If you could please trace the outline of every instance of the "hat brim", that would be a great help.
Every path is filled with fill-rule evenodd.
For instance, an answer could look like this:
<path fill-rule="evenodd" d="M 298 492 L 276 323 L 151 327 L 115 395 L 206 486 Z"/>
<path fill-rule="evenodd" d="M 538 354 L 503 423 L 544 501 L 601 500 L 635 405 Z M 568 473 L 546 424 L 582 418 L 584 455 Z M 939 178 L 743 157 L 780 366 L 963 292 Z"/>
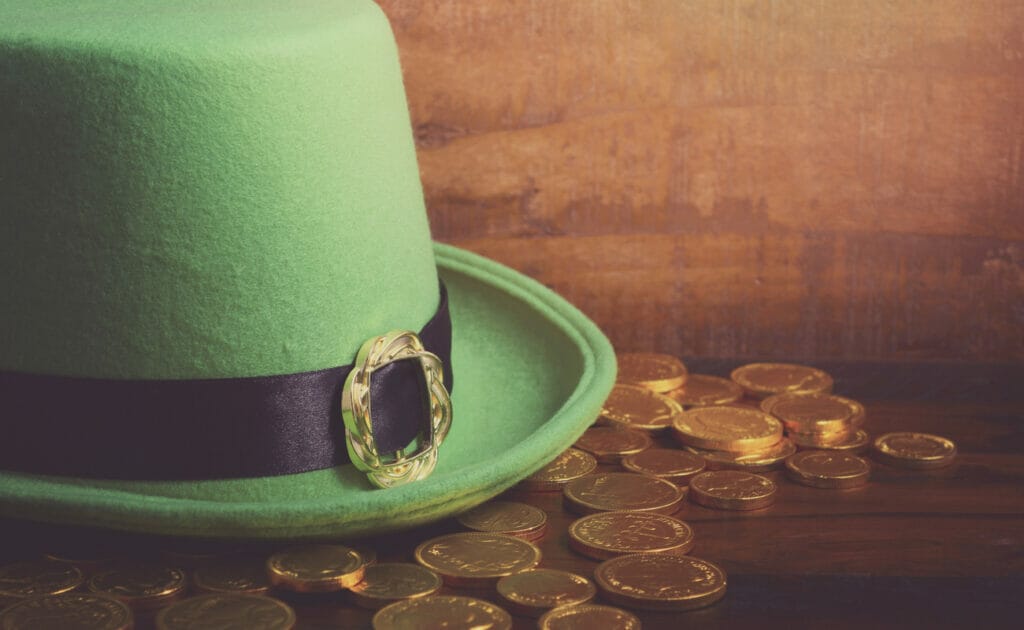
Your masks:
<path fill-rule="evenodd" d="M 396 488 L 377 490 L 351 465 L 292 475 L 244 479 L 160 482 L 115 481 L 37 475 L 0 471 L 0 515 L 23 519 L 176 536 L 287 539 L 357 536 L 416 526 L 459 513 L 502 492 L 565 450 L 595 418 L 615 379 L 615 356 L 607 339 L 592 322 L 562 298 L 531 279 L 497 263 L 452 246 L 434 244 L 439 273 L 448 287 L 453 328 L 454 416 L 451 431 L 440 449 L 439 463 L 430 478 Z"/>

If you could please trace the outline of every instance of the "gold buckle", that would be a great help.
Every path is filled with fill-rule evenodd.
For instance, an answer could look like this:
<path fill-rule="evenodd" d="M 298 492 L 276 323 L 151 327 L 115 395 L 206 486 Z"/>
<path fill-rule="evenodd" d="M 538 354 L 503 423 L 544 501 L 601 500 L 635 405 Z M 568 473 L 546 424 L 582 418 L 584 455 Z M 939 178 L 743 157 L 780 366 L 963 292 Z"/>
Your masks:
<path fill-rule="evenodd" d="M 355 363 L 344 384 L 341 403 L 347 449 L 352 463 L 366 474 L 374 485 L 385 488 L 401 485 L 427 477 L 436 467 L 438 448 L 450 429 L 452 414 L 450 396 L 443 382 L 443 368 L 441 360 L 435 355 L 426 351 L 419 337 L 411 331 L 392 331 L 384 335 L 370 338 L 360 348 Z M 370 380 L 373 372 L 393 362 L 407 359 L 417 359 L 422 369 L 429 394 L 430 419 L 427 427 L 420 427 L 416 450 L 410 454 L 405 452 L 408 448 L 381 456 L 373 439 L 370 394 Z"/>

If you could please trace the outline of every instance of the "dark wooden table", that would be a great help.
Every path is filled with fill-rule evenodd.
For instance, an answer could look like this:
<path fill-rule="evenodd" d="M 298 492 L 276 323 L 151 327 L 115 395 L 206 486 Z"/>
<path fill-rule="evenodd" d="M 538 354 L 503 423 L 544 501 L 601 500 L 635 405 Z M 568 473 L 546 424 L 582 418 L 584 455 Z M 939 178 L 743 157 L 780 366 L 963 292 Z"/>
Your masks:
<path fill-rule="evenodd" d="M 869 413 L 865 428 L 875 435 L 900 429 L 937 433 L 956 441 L 960 454 L 952 467 L 925 472 L 896 469 L 874 462 L 870 484 L 862 489 L 841 491 L 808 488 L 788 481 L 781 472 L 766 473 L 780 484 L 780 500 L 768 509 L 745 513 L 712 510 L 687 502 L 676 516 L 693 525 L 697 542 L 690 554 L 719 564 L 729 576 L 727 597 L 711 607 L 684 613 L 636 612 L 646 628 L 791 626 L 796 627 L 964 627 L 985 623 L 987 627 L 1017 627 L 1024 602 L 1024 391 L 1021 366 L 906 365 L 853 366 L 825 365 L 836 377 L 836 392 L 863 400 Z M 539 544 L 544 554 L 541 566 L 567 570 L 591 577 L 598 563 L 569 550 L 566 531 L 574 516 L 563 509 L 559 493 L 525 493 L 510 491 L 504 498 L 523 501 L 545 509 L 549 518 L 548 534 Z M 340 596 L 284 597 L 297 609 L 300 628 L 368 628 L 372 613 L 352 607 Z M 461 529 L 453 520 L 361 542 L 375 546 L 381 560 L 411 561 L 414 545 L 432 536 Z M 9 533 L 1 540 L 8 557 L 25 548 L 24 534 Z M 727 373 L 728 362 L 707 362 L 696 367 L 710 373 Z M 468 594 L 499 602 L 492 593 L 445 588 L 451 594 Z M 535 628 L 533 619 L 515 617 L 515 628 Z"/>

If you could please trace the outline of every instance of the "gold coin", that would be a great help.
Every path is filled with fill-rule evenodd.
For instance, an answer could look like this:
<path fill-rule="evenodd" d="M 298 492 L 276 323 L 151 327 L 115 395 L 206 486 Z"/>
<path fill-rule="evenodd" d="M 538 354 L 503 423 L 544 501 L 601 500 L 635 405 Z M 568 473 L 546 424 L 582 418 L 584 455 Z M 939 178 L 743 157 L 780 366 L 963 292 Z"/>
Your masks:
<path fill-rule="evenodd" d="M 604 559 L 626 554 L 667 552 L 686 553 L 694 546 L 694 534 L 692 528 L 684 522 L 668 516 L 654 513 L 620 511 L 595 513 L 576 520 L 569 527 L 569 544 L 572 549 L 591 558 Z"/>
<path fill-rule="evenodd" d="M 155 621 L 157 630 L 219 630 L 227 628 L 241 628 L 265 630 L 289 630 L 296 625 L 296 615 L 292 608 L 283 602 L 270 597 L 238 593 L 212 593 L 189 598 L 171 605 L 157 613 Z"/>
<path fill-rule="evenodd" d="M 826 433 L 845 432 L 862 425 L 866 417 L 864 407 L 859 402 L 843 397 L 822 393 L 812 393 L 804 394 L 784 393 L 770 396 L 761 402 L 761 409 L 781 420 L 787 430 L 802 433 Z"/>
<path fill-rule="evenodd" d="M 671 514 L 677 511 L 685 492 L 681 488 L 670 482 L 663 479 L 632 473 L 598 473 L 575 480 L 566 485 L 563 494 L 564 504 L 569 510 L 581 514 L 587 514 L 603 511 L 647 511 L 665 514 Z"/>
<path fill-rule="evenodd" d="M 621 609 L 610 606 L 591 604 L 559 607 L 544 614 L 538 621 L 538 627 L 542 630 L 641 630 L 641 621 L 633 614 Z"/>
<path fill-rule="evenodd" d="M 856 437 L 857 433 L 857 429 L 851 429 L 846 431 L 822 433 L 803 433 L 792 431 L 787 432 L 787 437 L 797 446 L 804 449 L 833 449 L 833 447 L 848 443 Z"/>
<path fill-rule="evenodd" d="M 150 610 L 164 606 L 184 595 L 186 584 L 185 572 L 176 568 L 151 564 L 132 564 L 114 568 L 94 575 L 88 580 L 88 588 L 91 592 L 116 598 L 137 611 Z"/>
<path fill-rule="evenodd" d="M 923 469 L 940 468 L 951 464 L 956 456 L 958 450 L 952 441 L 943 437 L 929 434 L 912 432 L 885 433 L 874 441 L 874 449 L 879 459 L 885 463 L 906 468 Z"/>
<path fill-rule="evenodd" d="M 35 597 L 22 600 L 4 609 L 0 614 L 0 628 L 7 630 L 38 630 L 42 629 L 63 630 L 127 630 L 133 627 L 134 622 L 132 613 L 128 606 L 115 599 L 99 595 L 79 593 L 62 593 L 64 594 Z"/>
<path fill-rule="evenodd" d="M 640 452 L 650 447 L 653 443 L 651 437 L 644 432 L 610 427 L 594 427 L 586 429 L 583 434 L 575 443 L 576 447 L 593 455 L 599 463 L 618 463 L 622 457 Z"/>
<path fill-rule="evenodd" d="M 820 488 L 849 488 L 861 486 L 867 483 L 870 471 L 868 463 L 863 459 L 855 455 L 840 451 L 810 450 L 797 453 L 786 460 L 787 475 L 793 480 L 804 485 Z"/>
<path fill-rule="evenodd" d="M 365 569 L 364 558 L 356 550 L 340 545 L 306 545 L 292 548 L 272 555 L 267 561 L 266 567 L 271 584 L 296 592 L 329 592 L 347 589 L 362 580 Z"/>
<path fill-rule="evenodd" d="M 692 479 L 690 485 L 690 497 L 692 501 L 710 508 L 730 510 L 751 510 L 764 508 L 774 503 L 777 497 L 778 487 L 773 481 L 757 474 L 735 470 L 708 471 Z"/>
<path fill-rule="evenodd" d="M 625 353 L 617 355 L 618 369 L 617 380 L 621 383 L 627 383 L 641 386 L 655 392 L 666 392 L 683 386 L 687 381 L 688 373 L 683 363 L 677 358 L 670 355 L 650 353 Z"/>
<path fill-rule="evenodd" d="M 445 535 L 424 542 L 416 548 L 414 554 L 417 562 L 440 575 L 447 585 L 471 587 L 491 587 L 499 578 L 534 568 L 540 563 L 541 551 L 530 542 L 509 535 L 472 532 Z"/>
<path fill-rule="evenodd" d="M 458 516 L 458 522 L 468 529 L 482 532 L 506 534 L 530 540 L 536 540 L 542 537 L 547 527 L 547 516 L 544 511 L 534 506 L 517 502 L 491 501 L 480 505 Z"/>
<path fill-rule="evenodd" d="M 862 429 L 859 429 L 851 435 L 848 435 L 846 440 L 825 446 L 817 447 L 821 449 L 836 450 L 857 453 L 864 451 L 870 445 L 871 441 L 870 435 Z"/>
<path fill-rule="evenodd" d="M 612 558 L 601 563 L 595 570 L 595 581 L 605 599 L 611 602 L 632 608 L 661 611 L 682 611 L 707 606 L 721 599 L 726 593 L 726 577 L 722 569 L 709 562 L 689 556 L 672 554 L 635 554 Z"/>
<path fill-rule="evenodd" d="M 432 596 L 395 602 L 379 610 L 372 619 L 373 630 L 435 630 L 441 628 L 459 628 L 487 630 L 510 630 L 512 626 L 512 619 L 509 613 L 489 602 L 471 597 L 457 596 Z"/>
<path fill-rule="evenodd" d="M 256 557 L 231 557 L 208 564 L 196 569 L 193 575 L 193 585 L 197 591 L 205 593 L 234 593 L 265 594 L 270 590 L 270 583 L 266 570 L 264 559 Z"/>
<path fill-rule="evenodd" d="M 673 419 L 673 426 L 677 439 L 685 445 L 708 449 L 735 452 L 749 452 L 763 450 L 779 442 L 783 435 L 783 426 L 777 419 L 761 411 L 745 407 L 735 406 L 717 406 L 696 408 L 677 415 Z"/>
<path fill-rule="evenodd" d="M 0 598 L 22 598 L 46 595 L 54 595 L 73 590 L 82 584 L 83 576 L 79 569 L 60 561 L 45 559 L 46 560 L 23 561 L 0 566 Z"/>
<path fill-rule="evenodd" d="M 632 472 L 659 477 L 680 485 L 686 484 L 691 477 L 703 471 L 706 465 L 704 458 L 689 452 L 677 449 L 657 448 L 651 448 L 636 454 L 622 458 L 621 466 Z"/>
<path fill-rule="evenodd" d="M 690 374 L 685 385 L 666 394 L 685 407 L 720 405 L 733 403 L 741 399 L 743 395 L 743 391 L 741 387 L 731 380 L 715 376 L 698 374 Z"/>
<path fill-rule="evenodd" d="M 565 483 L 593 472 L 597 466 L 597 459 L 589 453 L 575 448 L 570 448 L 564 451 L 548 464 L 519 483 L 518 488 L 529 491 L 560 491 Z"/>
<path fill-rule="evenodd" d="M 782 393 L 805 393 L 832 392 L 833 379 L 825 372 L 811 367 L 793 364 L 777 363 L 753 363 L 736 368 L 731 374 L 732 380 L 742 387 L 746 393 L 757 398 L 763 398 L 770 395 Z"/>
<path fill-rule="evenodd" d="M 747 453 L 737 453 L 704 449 L 693 447 L 685 447 L 691 452 L 703 458 L 707 463 L 707 468 L 711 470 L 740 470 L 753 473 L 769 471 L 781 467 L 785 459 L 796 452 L 796 445 L 787 438 L 783 438 L 778 442 L 766 449 Z"/>
<path fill-rule="evenodd" d="M 378 609 L 395 601 L 433 595 L 442 587 L 442 580 L 436 573 L 420 565 L 408 563 L 382 563 L 367 567 L 363 580 L 350 588 L 350 598 L 359 606 L 370 609 Z"/>
<path fill-rule="evenodd" d="M 682 411 L 682 406 L 671 398 L 640 386 L 625 384 L 616 384 L 603 405 L 599 421 L 610 426 L 654 432 L 663 430 L 670 427 L 673 415 Z"/>
<path fill-rule="evenodd" d="M 535 569 L 502 578 L 497 583 L 497 592 L 514 613 L 532 617 L 536 617 L 554 608 L 564 606 L 574 606 L 588 602 L 596 595 L 596 588 L 588 579 L 569 572 L 551 569 Z"/>

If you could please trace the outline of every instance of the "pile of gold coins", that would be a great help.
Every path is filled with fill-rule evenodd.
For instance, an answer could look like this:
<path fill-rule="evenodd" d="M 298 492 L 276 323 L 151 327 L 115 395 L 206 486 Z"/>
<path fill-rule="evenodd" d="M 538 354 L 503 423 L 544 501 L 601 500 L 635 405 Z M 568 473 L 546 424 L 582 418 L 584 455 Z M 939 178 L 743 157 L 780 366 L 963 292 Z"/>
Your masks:
<path fill-rule="evenodd" d="M 285 630 L 296 625 L 295 603 L 328 601 L 373 611 L 373 628 L 511 628 L 536 623 L 539 628 L 640 628 L 635 611 L 684 611 L 712 605 L 726 595 L 727 575 L 716 563 L 688 555 L 695 544 L 694 528 L 674 516 L 687 501 L 719 510 L 756 510 L 770 507 L 780 492 L 779 484 L 760 473 L 783 468 L 792 482 L 823 489 L 857 488 L 868 483 L 871 467 L 863 456 L 869 449 L 878 461 L 915 470 L 951 465 L 957 447 L 946 438 L 920 433 L 890 433 L 871 440 L 865 429 L 866 413 L 861 403 L 832 394 L 833 379 L 820 370 L 799 365 L 758 363 L 739 367 L 729 379 L 690 373 L 676 357 L 655 354 L 628 354 L 619 356 L 620 378 L 596 422 L 575 444 L 502 497 L 464 512 L 447 527 L 454 530 L 420 541 L 405 562 L 378 562 L 376 550 L 367 545 L 314 544 L 267 550 L 233 549 L 212 542 L 208 553 L 194 547 L 164 549 L 157 562 L 126 562 L 83 551 L 55 553 L 0 565 L 0 628 L 90 628 L 108 630 L 148 627 L 164 629 L 241 627 Z M 569 550 L 594 564 L 590 576 L 545 566 L 538 542 L 552 536 L 566 536 Z M 515 498 L 557 496 L 573 518 L 567 532 L 549 532 L 548 512 Z"/>

